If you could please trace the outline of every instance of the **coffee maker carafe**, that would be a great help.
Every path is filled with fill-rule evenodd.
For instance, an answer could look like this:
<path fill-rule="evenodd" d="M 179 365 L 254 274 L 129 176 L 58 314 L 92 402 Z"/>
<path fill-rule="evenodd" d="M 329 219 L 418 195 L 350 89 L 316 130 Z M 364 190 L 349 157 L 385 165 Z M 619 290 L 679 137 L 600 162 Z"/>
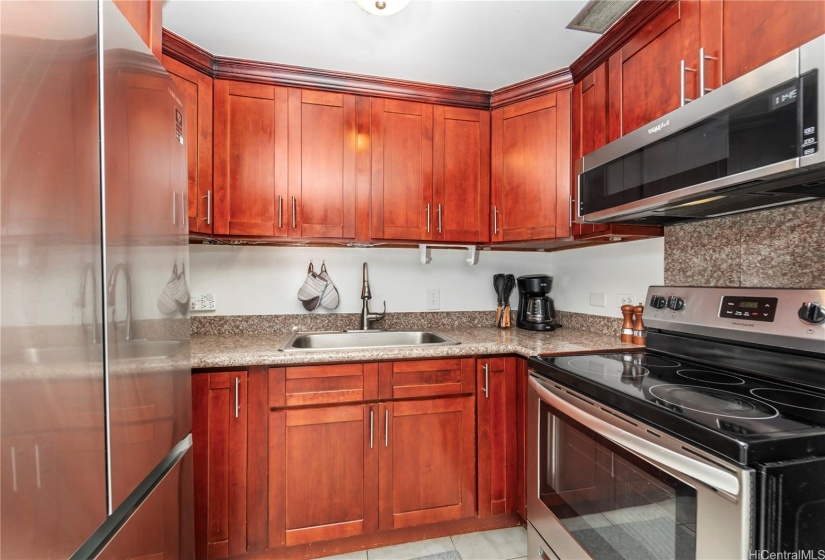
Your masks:
<path fill-rule="evenodd" d="M 519 291 L 519 302 L 516 325 L 520 328 L 541 331 L 551 331 L 556 328 L 555 311 L 552 299 L 548 296 L 552 285 L 552 277 L 544 275 L 528 275 L 518 277 L 517 284 Z"/>

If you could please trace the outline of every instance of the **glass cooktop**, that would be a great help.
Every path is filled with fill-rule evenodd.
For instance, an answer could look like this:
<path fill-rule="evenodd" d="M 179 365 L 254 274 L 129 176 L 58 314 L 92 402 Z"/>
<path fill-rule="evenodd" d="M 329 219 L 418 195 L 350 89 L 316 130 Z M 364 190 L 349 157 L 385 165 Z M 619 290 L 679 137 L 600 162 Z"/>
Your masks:
<path fill-rule="evenodd" d="M 618 354 L 602 354 L 530 358 L 530 366 L 535 372 L 548 379 L 560 382 L 619 410 L 743 464 L 803 457 L 825 452 L 825 393 L 783 384 L 731 371 L 725 371 L 685 361 L 643 352 Z"/>

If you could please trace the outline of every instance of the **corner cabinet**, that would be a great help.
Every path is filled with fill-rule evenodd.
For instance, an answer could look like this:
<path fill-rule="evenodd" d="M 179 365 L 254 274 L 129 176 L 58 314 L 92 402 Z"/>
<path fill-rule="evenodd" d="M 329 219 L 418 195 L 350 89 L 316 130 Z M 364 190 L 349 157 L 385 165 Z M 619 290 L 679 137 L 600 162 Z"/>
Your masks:
<path fill-rule="evenodd" d="M 491 238 L 493 242 L 544 240 L 568 237 L 570 233 L 570 90 L 566 89 L 494 110 L 492 114 L 492 195 Z"/>

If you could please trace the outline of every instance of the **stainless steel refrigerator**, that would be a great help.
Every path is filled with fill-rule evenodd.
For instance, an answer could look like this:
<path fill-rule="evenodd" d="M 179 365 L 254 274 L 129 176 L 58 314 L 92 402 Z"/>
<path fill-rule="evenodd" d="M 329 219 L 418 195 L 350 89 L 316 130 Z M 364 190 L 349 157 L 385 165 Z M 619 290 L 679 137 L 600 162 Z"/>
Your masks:
<path fill-rule="evenodd" d="M 73 558 L 193 558 L 190 361 L 188 309 L 188 239 L 185 150 L 185 109 L 172 80 L 111 1 L 82 0 L 73 2 L 0 2 L 0 404 L 0 557 L 6 559 Z"/>

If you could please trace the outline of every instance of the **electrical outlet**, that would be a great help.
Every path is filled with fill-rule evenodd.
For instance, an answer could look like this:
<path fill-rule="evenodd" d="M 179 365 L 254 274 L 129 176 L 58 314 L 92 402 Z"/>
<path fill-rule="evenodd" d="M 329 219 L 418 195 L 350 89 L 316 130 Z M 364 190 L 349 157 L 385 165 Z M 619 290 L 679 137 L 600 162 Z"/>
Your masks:
<path fill-rule="evenodd" d="M 440 289 L 436 288 L 431 288 L 426 290 L 426 310 L 440 310 Z"/>
<path fill-rule="evenodd" d="M 630 294 L 617 294 L 617 305 L 620 307 L 624 305 L 635 305 L 638 301 L 637 296 Z"/>
<path fill-rule="evenodd" d="M 216 311 L 216 299 L 214 294 L 210 293 L 205 294 L 197 295 L 192 296 L 190 300 L 190 309 L 193 311 Z"/>

